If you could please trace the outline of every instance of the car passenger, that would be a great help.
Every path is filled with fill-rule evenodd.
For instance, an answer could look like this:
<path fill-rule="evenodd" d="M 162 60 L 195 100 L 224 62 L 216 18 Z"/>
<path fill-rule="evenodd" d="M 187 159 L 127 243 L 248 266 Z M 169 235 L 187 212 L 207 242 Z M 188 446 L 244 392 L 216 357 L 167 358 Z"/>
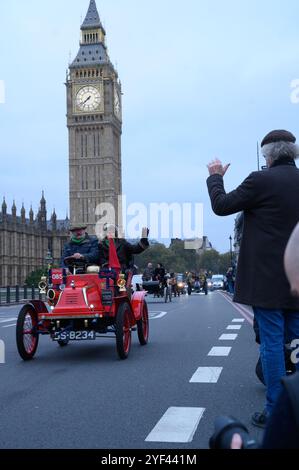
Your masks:
<path fill-rule="evenodd" d="M 102 266 L 108 265 L 109 259 L 109 238 L 113 238 L 116 250 L 116 251 L 122 271 L 125 272 L 129 269 L 132 269 L 134 275 L 135 273 L 134 267 L 134 254 L 140 254 L 146 250 L 149 246 L 148 238 L 149 232 L 149 228 L 142 228 L 142 237 L 140 241 L 136 244 L 132 244 L 123 238 L 119 238 L 118 227 L 112 224 L 104 224 L 103 230 L 104 238 L 100 241 L 99 246 L 99 256 L 98 263 Z"/>

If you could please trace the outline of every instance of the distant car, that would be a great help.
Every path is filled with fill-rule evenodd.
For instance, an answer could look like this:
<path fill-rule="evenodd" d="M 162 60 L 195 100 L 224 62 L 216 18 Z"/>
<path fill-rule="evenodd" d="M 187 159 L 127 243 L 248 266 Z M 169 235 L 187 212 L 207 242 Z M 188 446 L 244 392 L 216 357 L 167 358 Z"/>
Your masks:
<path fill-rule="evenodd" d="M 224 275 L 218 274 L 217 275 L 213 275 L 211 279 L 211 290 L 224 290 L 225 288 L 226 283 L 226 279 Z"/>

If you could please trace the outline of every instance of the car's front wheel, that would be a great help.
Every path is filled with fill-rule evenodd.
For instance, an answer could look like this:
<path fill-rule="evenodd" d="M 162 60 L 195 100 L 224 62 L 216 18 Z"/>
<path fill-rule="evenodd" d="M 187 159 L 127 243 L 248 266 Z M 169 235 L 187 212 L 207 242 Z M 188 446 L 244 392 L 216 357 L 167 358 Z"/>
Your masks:
<path fill-rule="evenodd" d="M 20 355 L 22 359 L 26 361 L 31 360 L 34 356 L 36 352 L 38 346 L 39 336 L 37 331 L 38 327 L 38 316 L 34 308 L 30 305 L 24 305 L 21 310 L 18 317 L 16 329 L 16 338 L 17 348 Z"/>

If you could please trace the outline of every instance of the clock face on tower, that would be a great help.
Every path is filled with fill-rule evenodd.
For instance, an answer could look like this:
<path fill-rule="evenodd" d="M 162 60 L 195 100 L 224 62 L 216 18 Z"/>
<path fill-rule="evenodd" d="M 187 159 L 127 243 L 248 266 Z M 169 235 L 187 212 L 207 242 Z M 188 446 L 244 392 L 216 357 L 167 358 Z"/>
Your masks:
<path fill-rule="evenodd" d="M 114 90 L 114 112 L 116 116 L 120 121 L 121 119 L 121 102 L 119 93 L 117 89 L 115 87 Z"/>
<path fill-rule="evenodd" d="M 100 92 L 96 87 L 92 86 L 85 86 L 79 90 L 76 96 L 76 105 L 78 109 L 79 110 L 83 112 L 92 112 L 99 108 L 99 107 L 101 103 L 101 96 Z"/>

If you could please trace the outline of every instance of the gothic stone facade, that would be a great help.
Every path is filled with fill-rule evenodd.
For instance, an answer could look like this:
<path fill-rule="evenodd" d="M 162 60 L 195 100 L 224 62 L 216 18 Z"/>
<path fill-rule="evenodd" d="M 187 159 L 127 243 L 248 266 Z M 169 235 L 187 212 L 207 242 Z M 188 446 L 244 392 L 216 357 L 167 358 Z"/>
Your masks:
<path fill-rule="evenodd" d="M 29 220 L 26 216 L 24 205 L 21 210 L 21 215 L 17 217 L 17 209 L 14 202 L 12 207 L 11 214 L 7 214 L 7 206 L 4 200 L 0 214 L 0 286 L 15 285 L 23 285 L 28 275 L 33 271 L 47 265 L 46 257 L 49 251 L 55 265 L 59 266 L 63 247 L 69 237 L 69 220 L 58 221 L 54 210 L 51 220 L 47 222 L 46 202 L 43 195 L 41 201 L 40 209 L 35 219 L 32 208 L 30 209 Z"/>
<path fill-rule="evenodd" d="M 121 173 L 121 134 L 122 130 L 121 87 L 117 73 L 109 58 L 106 43 L 106 33 L 101 23 L 95 1 L 91 0 L 86 17 L 81 27 L 81 38 L 79 52 L 69 68 L 66 85 L 67 91 L 67 123 L 69 134 L 70 217 L 73 221 L 86 223 L 90 234 L 95 234 L 95 223 L 100 218 L 96 216 L 96 207 L 101 203 L 109 203 L 114 207 L 116 223 L 119 223 L 118 202 L 118 196 L 122 194 Z"/>

